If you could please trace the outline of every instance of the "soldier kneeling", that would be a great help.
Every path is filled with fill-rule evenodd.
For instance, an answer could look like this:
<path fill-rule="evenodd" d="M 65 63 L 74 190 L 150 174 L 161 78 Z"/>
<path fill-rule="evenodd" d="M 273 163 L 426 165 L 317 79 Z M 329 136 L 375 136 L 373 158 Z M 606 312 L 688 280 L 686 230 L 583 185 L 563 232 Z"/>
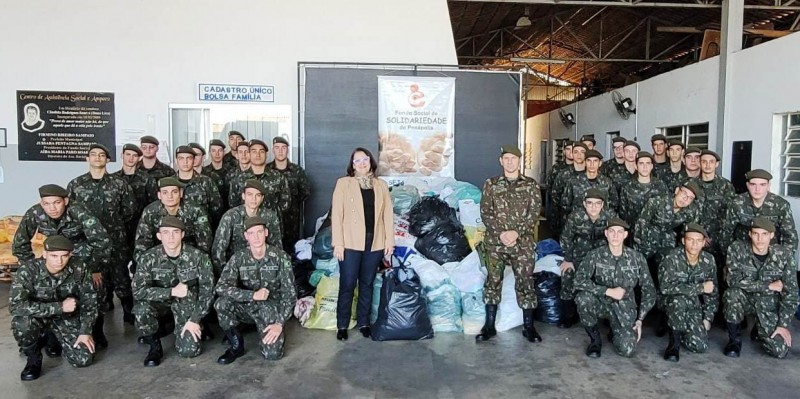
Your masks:
<path fill-rule="evenodd" d="M 22 381 L 31 381 L 40 377 L 42 364 L 42 348 L 48 336 L 54 336 L 62 345 L 64 358 L 74 367 L 85 367 L 92 363 L 95 346 L 91 333 L 98 311 L 97 294 L 93 286 L 91 276 L 83 260 L 73 256 L 74 244 L 68 239 L 58 234 L 47 238 L 44 243 L 44 257 L 23 262 L 15 276 L 10 295 L 10 312 L 12 316 L 12 329 L 14 337 L 27 358 L 27 363 L 21 374 Z"/>
<path fill-rule="evenodd" d="M 239 323 L 255 323 L 260 334 L 261 354 L 268 360 L 278 360 L 283 356 L 285 337 L 283 333 L 283 325 L 291 316 L 296 297 L 291 261 L 281 247 L 265 244 L 269 233 L 266 227 L 267 221 L 259 216 L 247 218 L 244 222 L 245 236 L 249 246 L 236 251 L 224 267 L 216 289 L 219 296 L 215 304 L 220 324 L 227 336 L 230 346 L 223 355 L 218 358 L 219 364 L 230 364 L 244 354 L 243 338 L 237 327 Z"/>

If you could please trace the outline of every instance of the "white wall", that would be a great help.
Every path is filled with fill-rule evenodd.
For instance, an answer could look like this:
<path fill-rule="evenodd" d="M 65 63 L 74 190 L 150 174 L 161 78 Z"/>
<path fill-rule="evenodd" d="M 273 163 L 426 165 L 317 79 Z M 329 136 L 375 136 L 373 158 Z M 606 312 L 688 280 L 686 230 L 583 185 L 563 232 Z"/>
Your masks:
<path fill-rule="evenodd" d="M 62 90 L 114 92 L 117 136 L 125 129 L 149 130 L 147 118 L 155 118 L 154 135 L 166 139 L 168 135 L 168 103 L 196 103 L 198 83 L 266 84 L 275 86 L 275 104 L 289 104 L 297 116 L 297 63 L 305 61 L 437 64 L 456 64 L 457 60 L 446 0 L 399 0 L 375 2 L 368 0 L 259 1 L 237 0 L 139 0 L 135 2 L 99 0 L 14 0 L 0 2 L 0 60 L 4 61 L 0 73 L 0 126 L 8 129 L 9 148 L 0 150 L 0 163 L 5 169 L 5 183 L 0 184 L 0 215 L 21 213 L 37 199 L 36 188 L 45 183 L 65 183 L 85 170 L 85 164 L 73 162 L 17 162 L 16 90 Z M 296 143 L 298 121 L 292 120 Z M 18 173 L 17 164 L 22 165 L 26 173 Z M 19 193 L 12 197 L 4 193 Z"/>

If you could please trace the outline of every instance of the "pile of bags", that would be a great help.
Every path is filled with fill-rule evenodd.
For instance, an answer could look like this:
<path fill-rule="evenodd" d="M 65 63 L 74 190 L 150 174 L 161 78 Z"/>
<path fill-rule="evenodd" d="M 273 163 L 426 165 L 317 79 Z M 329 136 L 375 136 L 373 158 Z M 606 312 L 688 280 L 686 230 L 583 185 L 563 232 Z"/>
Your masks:
<path fill-rule="evenodd" d="M 0 265 L 10 265 L 15 264 L 19 261 L 12 253 L 12 249 L 11 245 L 22 218 L 21 216 L 7 216 L 0 219 Z M 45 237 L 40 233 L 36 233 L 31 241 L 34 254 L 39 258 L 43 252 L 43 244 Z"/>
<path fill-rule="evenodd" d="M 424 197 L 408 212 L 409 228 L 409 233 L 417 238 L 414 247 L 421 254 L 427 258 L 436 261 L 439 265 L 450 262 L 458 262 L 464 259 L 471 251 L 468 241 L 464 233 L 463 227 L 456 216 L 456 212 L 443 201 L 435 197 Z"/>

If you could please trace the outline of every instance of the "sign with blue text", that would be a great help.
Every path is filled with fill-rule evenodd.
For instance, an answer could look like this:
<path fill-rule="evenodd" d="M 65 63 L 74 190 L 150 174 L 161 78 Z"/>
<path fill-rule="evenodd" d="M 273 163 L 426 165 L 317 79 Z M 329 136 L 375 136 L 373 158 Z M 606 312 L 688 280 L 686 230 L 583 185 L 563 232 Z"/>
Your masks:
<path fill-rule="evenodd" d="M 199 84 L 198 97 L 200 101 L 214 101 L 237 102 L 274 102 L 274 86 L 258 85 L 240 85 L 218 84 Z"/>

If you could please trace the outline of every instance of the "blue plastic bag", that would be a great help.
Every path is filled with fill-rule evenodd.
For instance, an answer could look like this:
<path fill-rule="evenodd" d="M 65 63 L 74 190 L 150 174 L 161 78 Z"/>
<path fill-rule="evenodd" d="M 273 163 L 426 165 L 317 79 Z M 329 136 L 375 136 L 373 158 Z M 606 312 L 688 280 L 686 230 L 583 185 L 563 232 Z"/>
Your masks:
<path fill-rule="evenodd" d="M 536 260 L 552 254 L 563 256 L 563 254 L 560 243 L 553 239 L 546 239 L 537 243 L 536 247 L 536 251 L 537 255 Z"/>

